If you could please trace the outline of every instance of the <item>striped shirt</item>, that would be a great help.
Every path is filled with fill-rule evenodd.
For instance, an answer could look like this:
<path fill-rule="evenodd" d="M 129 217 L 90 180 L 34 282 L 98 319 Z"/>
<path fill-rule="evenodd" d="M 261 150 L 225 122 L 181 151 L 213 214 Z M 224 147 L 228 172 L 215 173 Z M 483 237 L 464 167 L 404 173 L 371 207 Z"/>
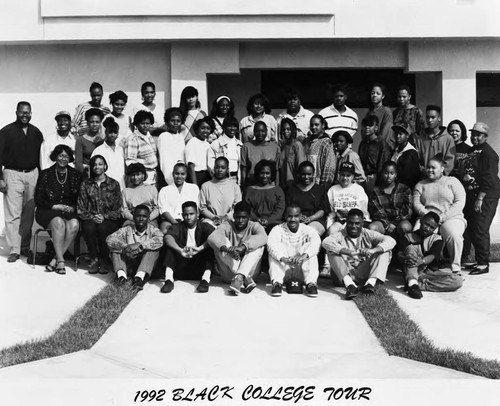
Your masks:
<path fill-rule="evenodd" d="M 327 121 L 328 127 L 326 131 L 331 137 L 336 131 L 343 130 L 347 131 L 353 138 L 358 128 L 358 117 L 356 113 L 351 109 L 345 105 L 345 112 L 341 113 L 335 108 L 332 103 L 332 105 L 325 108 L 318 113 Z"/>
<path fill-rule="evenodd" d="M 89 127 L 85 118 L 85 112 L 94 107 L 88 102 L 84 102 L 76 107 L 74 117 L 72 122 L 75 134 L 81 135 L 88 134 Z M 107 107 L 101 104 L 98 108 L 103 112 L 105 116 L 111 113 L 111 110 Z M 100 131 L 100 138 L 103 138 L 104 131 Z"/>

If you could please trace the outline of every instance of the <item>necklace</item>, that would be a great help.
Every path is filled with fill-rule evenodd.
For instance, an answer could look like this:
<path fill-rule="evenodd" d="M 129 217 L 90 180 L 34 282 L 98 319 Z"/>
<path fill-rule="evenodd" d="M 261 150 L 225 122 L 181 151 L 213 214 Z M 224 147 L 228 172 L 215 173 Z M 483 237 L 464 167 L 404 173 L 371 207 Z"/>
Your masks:
<path fill-rule="evenodd" d="M 60 180 L 59 175 L 59 171 L 56 170 L 56 177 L 59 184 L 62 185 L 66 183 L 67 177 L 67 172 L 68 174 L 67 168 L 64 172 L 63 176 L 63 180 Z"/>

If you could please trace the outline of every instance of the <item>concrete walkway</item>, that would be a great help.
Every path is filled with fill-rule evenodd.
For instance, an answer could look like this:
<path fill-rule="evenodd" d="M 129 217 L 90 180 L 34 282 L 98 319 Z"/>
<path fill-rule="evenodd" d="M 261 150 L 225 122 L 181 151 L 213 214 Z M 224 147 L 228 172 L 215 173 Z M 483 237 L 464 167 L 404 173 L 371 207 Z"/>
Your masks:
<path fill-rule="evenodd" d="M 420 327 L 423 333 L 434 341 L 435 345 L 444 348 L 448 347 L 456 350 L 469 351 L 480 357 L 500 360 L 500 263 L 490 264 L 490 272 L 484 275 L 470 276 L 466 270 L 463 274 L 464 280 L 462 288 L 455 292 L 438 293 L 432 292 L 423 292 L 424 296 L 421 300 L 410 299 L 403 290 L 403 282 L 402 275 L 391 279 L 387 286 L 398 303 Z"/>
<path fill-rule="evenodd" d="M 447 369 L 389 356 L 383 350 L 354 303 L 343 300 L 343 290 L 323 286 L 319 298 L 309 298 L 304 295 L 284 295 L 280 299 L 269 296 L 269 288 L 260 283 L 251 295 L 227 296 L 225 285 L 212 286 L 208 294 L 195 294 L 195 283 L 177 282 L 174 291 L 167 295 L 159 293 L 160 281 L 148 285 L 130 304 L 115 323 L 91 350 L 0 370 L 0 378 L 10 379 L 43 377 L 52 378 L 207 378 L 258 379 L 279 378 L 411 378 L 415 379 L 446 378 L 479 378 Z"/>
<path fill-rule="evenodd" d="M 29 340 L 45 338 L 50 335 L 78 309 L 105 286 L 111 276 L 89 275 L 87 271 L 81 270 L 74 272 L 68 265 L 66 275 L 45 272 L 45 266 L 37 266 L 33 268 L 25 262 L 27 258 L 23 257 L 15 263 L 7 263 L 6 258 L 7 254 L 4 249 L 4 238 L 0 242 L 1 246 L 0 261 L 0 349 Z"/>

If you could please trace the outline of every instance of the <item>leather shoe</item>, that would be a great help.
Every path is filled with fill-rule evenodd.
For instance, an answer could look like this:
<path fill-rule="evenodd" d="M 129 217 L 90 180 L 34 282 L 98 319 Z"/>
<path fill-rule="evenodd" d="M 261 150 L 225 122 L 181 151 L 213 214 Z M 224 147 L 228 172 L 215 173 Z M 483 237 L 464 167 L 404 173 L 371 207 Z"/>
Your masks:
<path fill-rule="evenodd" d="M 120 276 L 116 278 L 116 284 L 120 286 L 124 286 L 127 282 L 128 279 L 123 276 Z"/>
<path fill-rule="evenodd" d="M 414 299 L 421 299 L 423 296 L 422 292 L 418 285 L 419 284 L 413 284 L 412 286 L 408 287 L 408 296 Z"/>
<path fill-rule="evenodd" d="M 375 287 L 369 283 L 368 283 L 363 286 L 363 293 L 373 295 L 371 294 L 375 294 Z"/>
<path fill-rule="evenodd" d="M 162 292 L 160 293 L 170 293 L 174 288 L 174 283 L 170 280 L 166 280 L 160 291 Z"/>
<path fill-rule="evenodd" d="M 136 276 L 133 280 L 133 287 L 138 290 L 143 290 L 144 286 L 146 282 L 145 277 L 144 279 Z"/>
<path fill-rule="evenodd" d="M 346 289 L 345 300 L 351 300 L 358 296 L 359 291 L 358 287 L 353 284 L 352 284 L 346 287 Z"/>
<path fill-rule="evenodd" d="M 204 293 L 208 292 L 209 288 L 209 284 L 207 280 L 202 279 L 199 284 L 196 290 L 200 293 Z"/>
<path fill-rule="evenodd" d="M 476 265 L 476 267 L 470 271 L 469 275 L 478 275 L 485 274 L 489 272 L 489 265 L 483 268 L 480 268 L 480 267 Z"/>
<path fill-rule="evenodd" d="M 7 261 L 8 262 L 12 263 L 17 261 L 20 257 L 20 255 L 16 253 L 12 253 L 8 256 Z"/>

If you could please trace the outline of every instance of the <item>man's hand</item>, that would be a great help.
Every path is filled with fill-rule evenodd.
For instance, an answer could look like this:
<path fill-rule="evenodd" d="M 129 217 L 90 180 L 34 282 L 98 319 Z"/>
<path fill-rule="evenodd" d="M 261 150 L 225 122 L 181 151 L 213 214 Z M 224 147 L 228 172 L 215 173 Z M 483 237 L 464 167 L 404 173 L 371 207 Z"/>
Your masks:
<path fill-rule="evenodd" d="M 301 254 L 303 255 L 297 255 L 294 257 L 290 258 L 292 264 L 300 265 L 301 264 L 309 258 L 310 257 L 306 254 Z"/>
<path fill-rule="evenodd" d="M 134 243 L 125 247 L 123 251 L 127 257 L 131 258 L 135 258 L 138 255 L 143 251 L 142 246 L 140 243 Z"/>
<path fill-rule="evenodd" d="M 389 224 L 386 228 L 385 230 L 386 234 L 391 234 L 395 231 L 396 227 L 394 224 Z"/>
<path fill-rule="evenodd" d="M 269 223 L 267 219 L 258 219 L 258 223 L 259 222 L 261 226 L 266 227 L 268 224 Z"/>
<path fill-rule="evenodd" d="M 104 220 L 104 216 L 102 214 L 98 214 L 96 215 L 92 218 L 92 222 L 93 220 L 94 222 L 99 224 L 103 222 Z"/>
<path fill-rule="evenodd" d="M 237 247 L 234 247 L 234 251 L 240 259 L 246 254 L 246 247 L 243 245 L 241 245 Z"/>
<path fill-rule="evenodd" d="M 0 180 L 0 192 L 6 194 L 7 192 L 7 185 L 5 181 L 4 180 Z"/>
<path fill-rule="evenodd" d="M 221 218 L 218 216 L 214 216 L 212 219 L 212 220 L 214 224 L 214 225 L 219 226 L 222 222 Z"/>
<path fill-rule="evenodd" d="M 191 255 L 193 256 L 201 252 L 204 248 L 201 246 L 199 247 L 189 247 L 190 249 Z"/>
<path fill-rule="evenodd" d="M 192 258 L 193 255 L 191 251 L 191 247 L 185 247 L 181 249 L 180 254 L 183 258 Z"/>
<path fill-rule="evenodd" d="M 280 259 L 280 263 L 281 262 L 288 265 L 292 264 L 292 259 L 288 257 L 281 257 Z"/>
<path fill-rule="evenodd" d="M 362 257 L 369 258 L 375 253 L 375 250 L 373 249 L 365 248 L 361 248 L 359 251 L 359 255 Z"/>

